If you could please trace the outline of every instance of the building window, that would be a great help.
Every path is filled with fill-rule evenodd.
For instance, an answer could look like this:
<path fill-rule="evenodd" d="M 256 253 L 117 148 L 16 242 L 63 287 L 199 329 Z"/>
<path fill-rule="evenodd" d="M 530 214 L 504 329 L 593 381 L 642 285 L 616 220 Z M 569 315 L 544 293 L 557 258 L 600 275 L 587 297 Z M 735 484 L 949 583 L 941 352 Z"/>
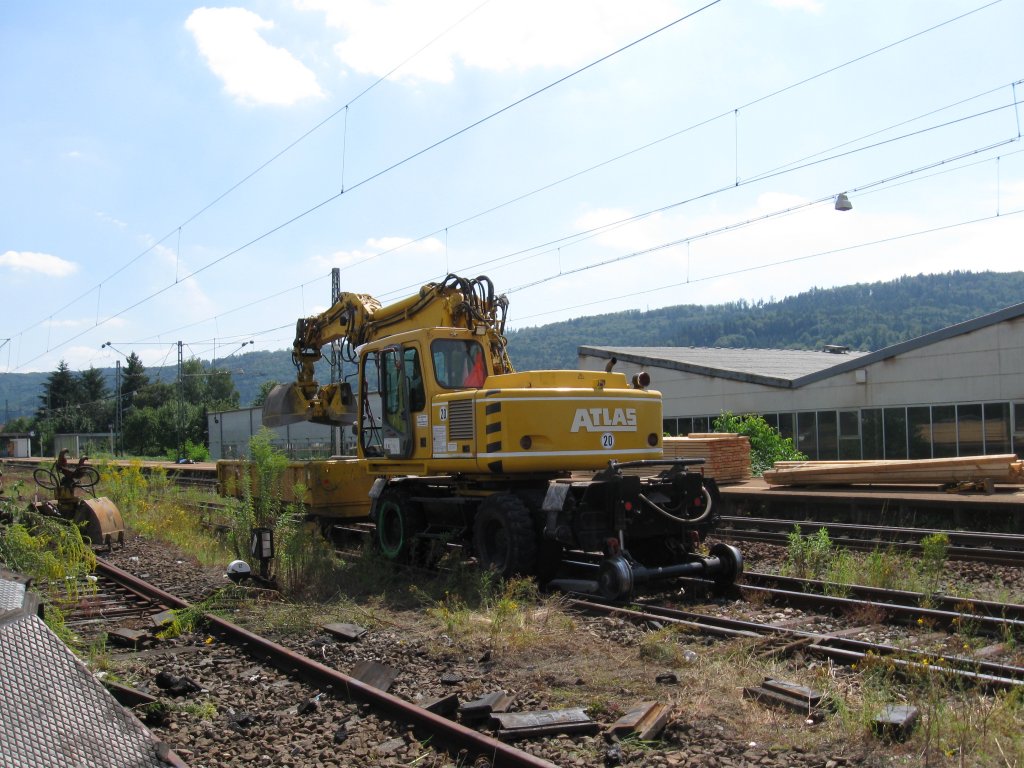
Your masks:
<path fill-rule="evenodd" d="M 861 413 L 861 422 L 863 459 L 884 459 L 884 435 L 882 415 L 882 409 L 863 409 Z"/>
<path fill-rule="evenodd" d="M 930 410 L 928 406 L 907 407 L 907 426 L 909 445 L 909 459 L 932 459 L 932 431 Z"/>
<path fill-rule="evenodd" d="M 1014 452 L 1020 457 L 1024 452 L 1024 403 L 1016 403 L 1013 405 L 1014 425 L 1013 439 L 1014 447 Z"/>
<path fill-rule="evenodd" d="M 796 434 L 794 426 L 794 414 L 790 413 L 778 413 L 778 429 L 782 438 L 787 438 L 794 439 Z"/>
<path fill-rule="evenodd" d="M 678 420 L 673 418 L 663 418 L 663 432 L 668 435 L 673 436 L 678 436 Z"/>
<path fill-rule="evenodd" d="M 797 434 L 796 445 L 798 450 L 806 455 L 813 460 L 818 459 L 817 432 L 817 417 L 815 412 L 801 412 L 796 415 Z"/>
<path fill-rule="evenodd" d="M 984 439 L 982 429 L 982 407 L 979 403 L 972 405 L 957 405 L 958 442 L 958 455 L 962 456 L 979 455 L 984 453 Z"/>
<path fill-rule="evenodd" d="M 860 460 L 862 456 L 861 447 L 860 419 L 858 411 L 853 410 L 838 411 L 839 438 L 838 438 L 839 460 Z"/>
<path fill-rule="evenodd" d="M 883 413 L 884 435 L 884 459 L 904 459 L 908 458 L 906 408 L 884 408 Z"/>
<path fill-rule="evenodd" d="M 818 460 L 834 460 L 838 459 L 837 411 L 818 411 L 817 415 L 818 431 Z"/>
<path fill-rule="evenodd" d="M 943 405 L 941 406 L 933 406 L 931 410 L 932 425 L 931 429 L 932 437 L 932 454 L 934 458 L 948 458 L 957 456 L 958 446 L 956 406 L 952 405 Z"/>
<path fill-rule="evenodd" d="M 985 454 L 1006 454 L 1011 453 L 1009 403 L 987 403 L 983 405 L 985 450 Z"/>

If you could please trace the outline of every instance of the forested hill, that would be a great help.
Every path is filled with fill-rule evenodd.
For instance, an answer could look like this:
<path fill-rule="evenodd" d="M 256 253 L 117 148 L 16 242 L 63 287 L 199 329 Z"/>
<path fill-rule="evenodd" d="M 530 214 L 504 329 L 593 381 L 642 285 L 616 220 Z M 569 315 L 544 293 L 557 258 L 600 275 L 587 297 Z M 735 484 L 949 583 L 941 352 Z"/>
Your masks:
<path fill-rule="evenodd" d="M 681 305 L 646 311 L 634 311 L 592 316 L 509 332 L 510 355 L 517 370 L 576 368 L 578 346 L 676 346 L 817 349 L 826 344 L 846 345 L 855 350 L 872 351 L 1024 301 L 1024 272 L 1000 273 L 951 272 L 947 274 L 904 277 L 894 281 L 859 284 L 830 289 L 814 289 L 782 300 L 756 303 L 738 302 L 711 306 Z"/>
<path fill-rule="evenodd" d="M 644 312 L 635 311 L 587 317 L 509 332 L 510 355 L 517 370 L 576 368 L 578 346 L 699 346 L 816 349 L 825 344 L 840 344 L 859 350 L 872 351 L 1024 301 L 1024 272 L 1002 273 L 955 272 L 943 275 L 921 275 L 884 283 L 860 284 L 832 289 L 816 289 L 782 300 L 750 304 L 741 302 L 712 306 L 682 305 Z M 242 406 L 249 405 L 265 380 L 290 381 L 295 374 L 288 350 L 240 354 L 216 363 L 231 372 Z M 0 373 L 0 420 L 32 415 L 38 408 L 48 373 Z M 176 371 L 173 367 L 147 369 L 150 380 L 175 381 Z M 104 376 L 113 391 L 114 369 L 103 369 Z M 320 381 L 329 381 L 328 369 L 317 366 Z"/>

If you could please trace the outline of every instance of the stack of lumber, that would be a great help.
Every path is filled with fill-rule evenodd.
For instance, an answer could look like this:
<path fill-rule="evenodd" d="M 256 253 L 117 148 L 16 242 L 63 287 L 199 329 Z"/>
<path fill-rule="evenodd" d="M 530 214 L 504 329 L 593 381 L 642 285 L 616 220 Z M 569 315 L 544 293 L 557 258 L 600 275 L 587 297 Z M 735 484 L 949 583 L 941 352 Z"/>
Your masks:
<path fill-rule="evenodd" d="M 665 458 L 702 458 L 706 459 L 703 469 L 705 475 L 719 483 L 728 482 L 741 482 L 751 478 L 750 442 L 748 437 L 732 433 L 697 433 L 684 437 L 667 437 L 662 440 Z"/>
<path fill-rule="evenodd" d="M 768 485 L 836 485 L 859 484 L 948 484 L 989 480 L 999 484 L 1024 485 L 1024 463 L 1014 454 L 915 460 L 813 461 L 776 462 L 771 470 L 766 471 L 763 476 Z"/>

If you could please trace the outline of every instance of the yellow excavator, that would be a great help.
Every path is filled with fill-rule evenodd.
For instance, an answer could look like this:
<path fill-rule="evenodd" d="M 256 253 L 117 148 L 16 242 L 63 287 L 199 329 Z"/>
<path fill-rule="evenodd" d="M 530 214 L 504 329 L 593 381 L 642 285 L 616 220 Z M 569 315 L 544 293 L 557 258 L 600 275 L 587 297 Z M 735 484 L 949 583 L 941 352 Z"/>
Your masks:
<path fill-rule="evenodd" d="M 481 563 L 505 576 L 530 573 L 549 580 L 570 552 L 597 554 L 596 584 L 607 597 L 625 598 L 639 582 L 684 575 L 708 576 L 721 583 L 732 583 L 742 571 L 742 556 L 736 548 L 719 543 L 703 556 L 698 549 L 718 518 L 718 489 L 700 470 L 701 460 L 663 458 L 661 393 L 649 390 L 646 372 L 629 379 L 617 371 L 552 370 L 515 372 L 507 353 L 504 328 L 508 302 L 487 277 L 467 278 L 449 274 L 442 282 L 424 285 L 416 295 L 386 306 L 366 294 L 343 293 L 329 310 L 297 322 L 292 358 L 297 370 L 296 381 L 273 388 L 263 407 L 263 423 L 271 428 L 303 420 L 353 428 L 357 455 L 308 462 L 305 477 L 311 509 L 321 522 L 369 516 L 382 554 L 394 560 L 409 560 L 438 542 L 461 542 Z M 331 343 L 340 343 L 346 359 L 356 365 L 355 380 L 319 385 L 313 368 Z M 222 462 L 221 476 L 239 469 Z"/>

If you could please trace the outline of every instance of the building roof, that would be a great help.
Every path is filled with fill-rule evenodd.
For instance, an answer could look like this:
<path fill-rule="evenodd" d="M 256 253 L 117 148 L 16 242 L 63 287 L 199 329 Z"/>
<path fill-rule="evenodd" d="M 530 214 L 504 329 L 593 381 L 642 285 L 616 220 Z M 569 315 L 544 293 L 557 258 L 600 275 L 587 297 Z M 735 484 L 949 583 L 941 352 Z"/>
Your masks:
<path fill-rule="evenodd" d="M 884 360 L 954 337 L 1024 316 L 1024 302 L 869 353 L 852 351 L 837 352 L 825 351 L 691 347 L 579 347 L 578 354 L 603 358 L 617 358 L 638 364 L 667 368 L 714 377 L 730 379 L 784 388 L 795 388 Z"/>
<path fill-rule="evenodd" d="M 847 352 L 839 354 L 821 351 L 765 349 L 688 347 L 579 347 L 580 354 L 609 358 L 614 357 L 638 364 L 679 370 L 709 376 L 746 381 L 772 386 L 788 388 L 798 386 L 797 382 L 805 377 L 834 367 L 853 358 L 863 358 L 869 354 L 861 352 Z"/>

